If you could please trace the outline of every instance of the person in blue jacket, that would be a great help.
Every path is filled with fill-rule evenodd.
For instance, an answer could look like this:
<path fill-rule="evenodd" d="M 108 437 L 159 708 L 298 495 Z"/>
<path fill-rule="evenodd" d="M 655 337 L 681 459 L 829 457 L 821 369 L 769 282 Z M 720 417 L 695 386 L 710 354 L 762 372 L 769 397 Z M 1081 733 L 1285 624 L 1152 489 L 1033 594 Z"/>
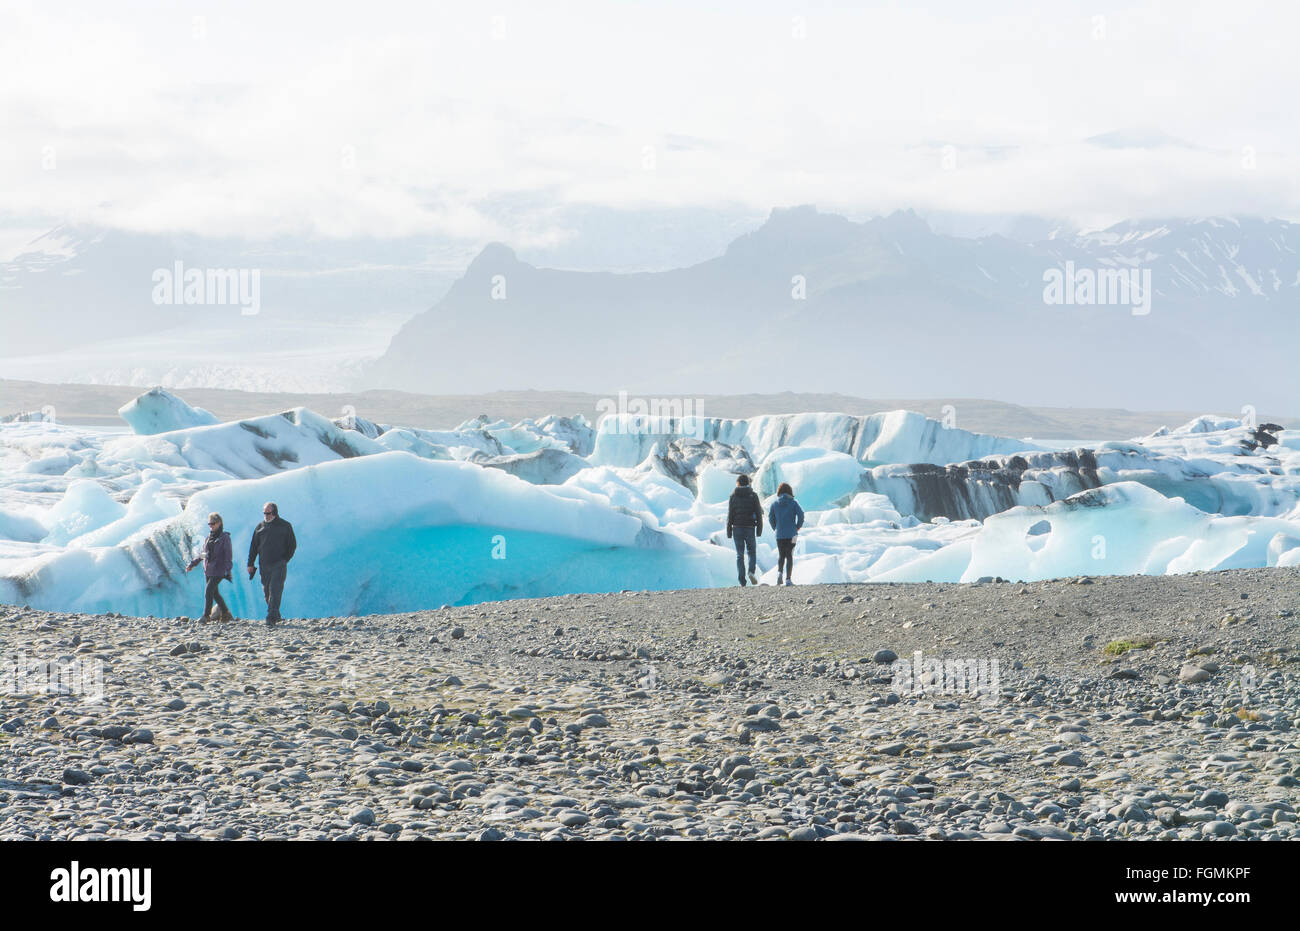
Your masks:
<path fill-rule="evenodd" d="M 769 509 L 769 523 L 776 537 L 779 558 L 777 584 L 782 584 L 782 571 L 784 568 L 784 585 L 789 586 L 793 584 L 791 579 L 794 549 L 798 532 L 804 522 L 804 511 L 795 499 L 791 486 L 787 483 L 779 484 L 777 500 L 773 502 Z"/>

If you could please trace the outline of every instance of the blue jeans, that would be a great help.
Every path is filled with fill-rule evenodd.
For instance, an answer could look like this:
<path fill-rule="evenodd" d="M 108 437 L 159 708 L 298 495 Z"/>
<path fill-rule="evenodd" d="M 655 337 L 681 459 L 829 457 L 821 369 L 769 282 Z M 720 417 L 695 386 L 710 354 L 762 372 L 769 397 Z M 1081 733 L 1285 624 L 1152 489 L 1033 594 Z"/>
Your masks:
<path fill-rule="evenodd" d="M 746 581 L 745 568 L 745 551 L 748 550 L 748 571 L 753 574 L 756 570 L 756 527 L 733 527 L 733 540 L 737 553 L 737 566 L 739 579 L 742 584 Z"/>

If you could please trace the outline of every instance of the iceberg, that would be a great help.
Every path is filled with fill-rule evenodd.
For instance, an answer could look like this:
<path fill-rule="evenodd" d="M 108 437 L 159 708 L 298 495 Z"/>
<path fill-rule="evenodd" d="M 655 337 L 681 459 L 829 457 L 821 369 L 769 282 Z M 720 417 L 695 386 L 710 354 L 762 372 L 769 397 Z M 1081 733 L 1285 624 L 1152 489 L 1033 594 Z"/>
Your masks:
<path fill-rule="evenodd" d="M 220 472 L 229 477 L 244 479 L 266 476 L 278 472 L 333 460 L 380 453 L 384 448 L 357 432 L 341 428 L 331 421 L 304 408 L 297 408 L 283 413 L 229 423 L 180 429 L 139 437 L 112 438 L 104 442 L 105 457 Z"/>
<path fill-rule="evenodd" d="M 1092 449 L 1024 453 L 944 465 L 922 464 L 895 464 L 878 466 L 865 472 L 859 488 L 888 495 L 901 512 L 927 520 L 939 515 L 952 519 L 985 518 L 1016 506 L 1050 503 L 1105 484 L 1136 481 L 1168 497 L 1179 497 L 1209 514 L 1274 516 L 1286 513 L 1300 501 L 1300 479 L 1293 456 L 1291 466 L 1284 469 L 1278 456 L 1244 456 L 1235 442 L 1223 445 L 1218 459 L 1201 455 L 1186 458 L 1135 443 L 1109 442 Z"/>
<path fill-rule="evenodd" d="M 543 447 L 529 453 L 503 456 L 481 460 L 480 464 L 486 467 L 499 469 L 531 483 L 544 485 L 561 484 L 587 467 L 586 461 L 566 450 L 554 447 Z"/>
<path fill-rule="evenodd" d="M 972 582 L 986 576 L 1031 580 L 1083 574 L 1173 573 L 1257 566 L 1300 567 L 1300 431 L 1280 430 L 1270 447 L 1250 446 L 1251 426 L 1240 419 L 1205 417 L 1143 437 L 1062 450 L 1041 449 L 1014 439 L 959 431 L 916 413 L 772 415 L 742 420 L 608 416 L 595 429 L 581 416 L 507 422 L 479 417 L 444 431 L 377 423 L 352 416 L 331 420 L 304 408 L 217 424 L 175 396 L 149 392 L 124 408 L 135 432 L 116 436 L 36 419 L 0 424 L 0 601 L 60 610 L 166 615 L 197 614 L 202 580 L 183 571 L 204 537 L 208 512 L 222 513 L 241 560 L 264 501 L 275 500 L 297 531 L 301 549 L 290 570 L 284 611 L 298 617 L 377 613 L 574 592 L 734 585 L 734 549 L 725 536 L 726 506 L 739 474 L 750 475 L 766 509 L 781 482 L 791 483 L 807 515 L 795 552 L 794 582 Z M 241 615 L 261 614 L 260 587 L 236 577 L 227 599 Z M 773 582 L 777 555 L 770 528 L 757 541 L 760 573 Z"/>
<path fill-rule="evenodd" d="M 759 494 L 766 497 L 775 496 L 781 483 L 789 483 L 805 510 L 822 510 L 849 499 L 858 488 L 864 469 L 858 460 L 848 454 L 812 447 L 783 447 L 773 451 L 764 459 L 753 482 Z"/>
<path fill-rule="evenodd" d="M 181 514 L 146 525 L 113 545 L 72 547 L 23 559 L 0 558 L 0 601 L 92 613 L 111 611 L 160 616 L 193 615 L 202 601 L 202 580 L 183 571 L 205 537 L 207 513 L 220 511 L 233 535 L 237 567 L 242 564 L 262 502 L 273 499 L 295 527 L 300 547 L 289 568 L 283 612 L 288 616 L 309 617 L 398 612 L 442 605 L 566 593 L 713 586 L 731 575 L 734 557 L 682 534 L 656 529 L 583 493 L 560 495 L 501 472 L 466 463 L 424 460 L 401 452 L 326 462 L 255 480 L 222 483 L 195 495 Z M 237 576 L 226 599 L 240 616 L 261 616 L 258 583 Z"/>
<path fill-rule="evenodd" d="M 736 476 L 740 474 L 752 474 L 755 470 L 754 462 L 745 449 L 717 442 L 708 442 L 685 437 L 656 443 L 648 456 L 638 468 L 647 468 L 671 478 L 695 493 L 702 487 L 701 476 L 706 471 L 712 473 L 711 483 L 720 484 L 722 475 L 730 476 L 727 494 L 734 488 Z M 720 499 L 714 498 L 710 500 L 725 500 L 726 494 Z"/>
<path fill-rule="evenodd" d="M 1300 526 L 1293 520 L 1269 517 L 1222 516 L 1205 513 L 1179 499 L 1171 499 L 1137 482 L 1124 482 L 1093 489 L 1045 506 L 1019 506 L 986 519 L 964 544 L 965 561 L 943 550 L 878 577 L 880 581 L 934 581 L 971 582 L 989 576 L 1028 581 L 1082 575 L 1166 574 L 1278 565 L 1283 554 L 1290 552 L 1289 540 L 1300 540 Z"/>
<path fill-rule="evenodd" d="M 581 492 L 602 503 L 607 507 L 633 515 L 651 526 L 674 522 L 693 513 L 695 499 L 687 490 L 669 478 L 650 470 L 625 470 L 600 467 L 584 470 L 566 481 L 560 493 Z"/>
<path fill-rule="evenodd" d="M 191 406 L 175 395 L 161 387 L 156 387 L 135 398 L 119 409 L 118 413 L 138 435 L 150 435 L 188 428 L 215 424 L 219 422 L 217 417 L 205 409 Z"/>
<path fill-rule="evenodd" d="M 744 448 L 753 459 L 762 460 L 778 448 L 810 446 L 850 455 L 866 465 L 904 462 L 955 462 L 1001 454 L 1010 454 L 1041 448 L 1025 441 L 961 430 L 914 412 L 900 410 L 862 416 L 832 413 L 766 415 L 743 420 L 691 417 L 676 418 L 619 413 L 606 416 L 598 425 L 591 463 L 632 468 L 646 460 L 657 443 L 690 438 Z"/>
<path fill-rule="evenodd" d="M 91 480 L 79 480 L 72 483 L 63 497 L 50 511 L 47 518 L 48 531 L 41 542 L 56 545 L 63 545 L 90 532 L 116 521 L 125 515 L 126 508 L 110 496 L 99 483 Z"/>
<path fill-rule="evenodd" d="M 15 541 L 33 543 L 43 540 L 49 532 L 45 524 L 38 518 L 20 510 L 0 508 L 0 541 Z"/>

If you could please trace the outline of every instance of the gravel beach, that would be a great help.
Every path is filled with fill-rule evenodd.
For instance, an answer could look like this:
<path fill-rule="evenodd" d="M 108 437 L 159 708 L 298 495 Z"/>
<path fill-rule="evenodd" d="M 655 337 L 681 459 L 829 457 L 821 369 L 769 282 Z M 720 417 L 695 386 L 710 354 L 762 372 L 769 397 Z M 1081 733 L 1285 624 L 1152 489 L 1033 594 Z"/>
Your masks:
<path fill-rule="evenodd" d="M 0 605 L 6 684 L 0 696 L 0 839 L 619 840 L 743 839 L 841 840 L 1293 839 L 1300 796 L 1300 569 L 1255 569 L 1159 577 L 1099 577 L 1020 583 L 795 586 L 599 594 L 488 603 L 399 615 L 288 621 L 270 630 L 257 619 L 221 624 L 186 619 L 75 615 Z M 69 695 L 37 689 L 33 663 L 85 673 Z M 77 692 L 102 668 L 102 700 Z"/>

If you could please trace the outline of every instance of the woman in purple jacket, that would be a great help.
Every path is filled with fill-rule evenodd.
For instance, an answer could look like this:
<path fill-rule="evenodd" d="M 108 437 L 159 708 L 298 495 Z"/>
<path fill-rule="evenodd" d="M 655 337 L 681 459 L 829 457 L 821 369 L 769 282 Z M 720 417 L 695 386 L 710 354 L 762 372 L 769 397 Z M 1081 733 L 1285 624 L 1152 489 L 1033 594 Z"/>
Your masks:
<path fill-rule="evenodd" d="M 194 559 L 187 568 L 187 573 L 203 562 L 206 580 L 204 618 L 208 619 L 215 601 L 220 614 L 214 619 L 220 621 L 234 620 L 217 588 L 221 580 L 231 581 L 232 561 L 232 545 L 229 533 L 225 532 L 221 516 L 214 512 L 209 517 L 210 532 L 204 544 L 202 556 Z"/>

